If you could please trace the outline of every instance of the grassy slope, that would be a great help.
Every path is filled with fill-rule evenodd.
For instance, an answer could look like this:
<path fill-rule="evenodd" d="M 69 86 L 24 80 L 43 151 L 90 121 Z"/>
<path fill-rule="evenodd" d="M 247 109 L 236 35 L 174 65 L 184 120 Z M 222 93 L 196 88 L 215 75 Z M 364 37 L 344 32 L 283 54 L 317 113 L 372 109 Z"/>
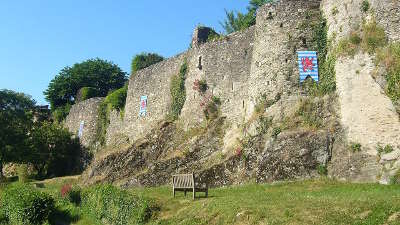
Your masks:
<path fill-rule="evenodd" d="M 152 223 L 159 224 L 280 224 L 385 224 L 400 224 L 400 214 L 397 219 L 395 214 L 400 213 L 400 186 L 385 186 L 374 184 L 355 184 L 341 183 L 328 180 L 311 181 L 288 183 L 273 185 L 247 185 L 235 187 L 212 189 L 209 198 L 191 201 L 189 196 L 185 198 L 181 195 L 175 199 L 171 198 L 171 189 L 167 187 L 144 189 L 137 189 L 133 191 L 155 199 L 161 207 L 157 220 Z"/>
<path fill-rule="evenodd" d="M 307 181 L 266 185 L 251 184 L 240 186 L 211 189 L 209 199 L 202 198 L 192 201 L 190 193 L 186 198 L 179 192 L 176 199 L 172 198 L 171 187 L 145 188 L 130 189 L 135 193 L 153 199 L 160 209 L 149 223 L 154 224 L 386 224 L 400 224 L 400 186 L 384 186 L 376 184 L 354 184 L 344 183 L 323 179 L 324 180 Z M 68 202 L 62 201 L 59 195 L 59 190 L 64 183 L 77 183 L 76 178 L 46 180 L 42 190 L 50 193 L 57 198 L 58 213 L 52 220 L 59 220 L 59 224 L 76 224 L 81 225 L 92 224 L 88 219 L 81 215 L 79 208 Z"/>

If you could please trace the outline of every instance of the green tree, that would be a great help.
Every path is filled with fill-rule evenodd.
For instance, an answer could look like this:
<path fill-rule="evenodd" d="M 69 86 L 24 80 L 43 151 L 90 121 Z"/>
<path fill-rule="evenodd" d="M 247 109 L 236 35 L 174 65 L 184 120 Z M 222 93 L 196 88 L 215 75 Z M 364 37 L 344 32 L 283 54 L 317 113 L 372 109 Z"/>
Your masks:
<path fill-rule="evenodd" d="M 34 166 L 38 173 L 38 176 L 43 178 L 46 177 L 63 176 L 80 171 L 80 160 L 82 156 L 81 147 L 78 138 L 73 138 L 71 133 L 60 125 L 46 121 L 42 123 L 36 123 L 31 131 L 29 142 L 31 152 L 27 155 L 28 159 Z"/>
<path fill-rule="evenodd" d="M 51 81 L 48 87 L 44 92 L 46 99 L 51 104 L 51 108 L 54 112 L 58 107 L 63 107 L 68 104 L 72 105 L 74 103 L 78 90 L 84 87 L 90 87 L 96 90 L 99 96 L 103 97 L 107 95 L 108 92 L 122 87 L 127 79 L 127 74 L 120 69 L 117 65 L 109 61 L 108 61 L 97 58 L 95 59 L 90 59 L 72 66 L 63 68 Z"/>
<path fill-rule="evenodd" d="M 247 8 L 247 13 L 243 13 L 225 10 L 226 16 L 226 18 L 221 24 L 227 34 L 228 34 L 245 29 L 256 24 L 256 13 L 258 8 L 267 3 L 271 3 L 275 0 L 251 0 L 248 7 Z"/>
<path fill-rule="evenodd" d="M 10 162 L 25 162 L 26 158 L 24 157 L 29 151 L 27 142 L 30 129 L 32 125 L 32 111 L 36 102 L 31 97 L 25 94 L 3 89 L 4 90 L 0 90 L 0 178 L 3 178 L 2 169 L 4 164 Z"/>
<path fill-rule="evenodd" d="M 131 68 L 131 74 L 135 74 L 138 71 L 145 68 L 150 66 L 154 64 L 164 60 L 164 57 L 161 56 L 155 53 L 142 53 L 137 55 L 132 59 Z"/>

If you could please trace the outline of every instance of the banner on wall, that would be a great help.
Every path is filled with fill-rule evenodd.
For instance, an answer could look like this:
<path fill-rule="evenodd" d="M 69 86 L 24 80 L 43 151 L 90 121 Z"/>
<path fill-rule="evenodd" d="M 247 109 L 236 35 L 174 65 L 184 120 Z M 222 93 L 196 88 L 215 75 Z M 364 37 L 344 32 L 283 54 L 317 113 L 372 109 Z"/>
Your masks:
<path fill-rule="evenodd" d="M 311 77 L 314 81 L 318 82 L 319 80 L 318 64 L 317 53 L 316 51 L 298 51 L 298 60 L 300 75 L 300 83 L 304 82 L 307 78 L 307 77 Z"/>
<path fill-rule="evenodd" d="M 141 96 L 140 101 L 140 107 L 139 116 L 144 116 L 146 115 L 147 107 L 147 96 Z"/>
<path fill-rule="evenodd" d="M 80 124 L 79 130 L 78 133 L 78 137 L 81 138 L 83 134 L 84 122 L 85 121 L 81 121 Z"/>

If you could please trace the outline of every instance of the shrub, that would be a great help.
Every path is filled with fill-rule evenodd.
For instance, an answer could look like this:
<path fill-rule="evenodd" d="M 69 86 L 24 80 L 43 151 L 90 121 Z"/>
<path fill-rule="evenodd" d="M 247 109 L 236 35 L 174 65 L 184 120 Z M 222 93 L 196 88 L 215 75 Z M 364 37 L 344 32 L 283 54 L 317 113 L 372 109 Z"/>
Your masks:
<path fill-rule="evenodd" d="M 28 170 L 28 165 L 26 164 L 21 164 L 17 166 L 17 173 L 19 182 L 25 183 L 28 182 L 29 177 Z"/>
<path fill-rule="evenodd" d="M 1 196 L 2 203 L 1 208 L 7 218 L 11 224 L 41 224 L 47 221 L 49 215 L 54 209 L 54 201 L 52 197 L 46 194 L 35 189 L 28 184 L 19 183 L 15 183 L 10 185 L 6 187 Z"/>
<path fill-rule="evenodd" d="M 104 101 L 105 103 L 111 106 L 111 108 L 122 111 L 124 109 L 126 101 L 128 87 L 128 83 L 127 83 L 121 88 L 113 91 L 107 95 Z"/>
<path fill-rule="evenodd" d="M 120 111 L 121 118 L 124 114 L 124 110 L 126 102 L 128 87 L 128 83 L 124 83 L 126 84 L 121 88 L 113 91 L 109 93 L 100 105 L 98 111 L 98 115 L 97 119 L 98 121 L 96 127 L 96 137 L 95 141 L 99 141 L 100 145 L 104 145 L 107 128 L 110 122 L 109 119 L 109 114 L 111 110 L 115 109 Z"/>
<path fill-rule="evenodd" d="M 281 132 L 281 128 L 279 127 L 274 127 L 272 133 L 272 137 L 276 138 Z"/>
<path fill-rule="evenodd" d="M 387 83 L 386 90 L 387 95 L 391 98 L 394 103 L 400 100 L 400 43 L 394 43 L 384 48 L 379 50 L 377 54 L 377 59 L 378 63 L 382 63 L 386 68 L 387 73 L 386 76 Z"/>
<path fill-rule="evenodd" d="M 363 27 L 363 39 L 361 44 L 364 50 L 371 54 L 375 53 L 375 51 L 380 47 L 384 47 L 387 43 L 387 41 L 385 32 L 383 28 L 377 25 L 376 21 L 372 21 L 372 22 L 364 24 Z"/>
<path fill-rule="evenodd" d="M 53 118 L 56 122 L 60 123 L 67 117 L 72 106 L 68 103 L 63 106 L 61 106 L 55 109 L 52 113 Z"/>
<path fill-rule="evenodd" d="M 319 175 L 324 176 L 325 176 L 329 173 L 328 172 L 326 165 L 324 165 L 320 164 L 319 166 L 318 164 L 317 170 Z"/>
<path fill-rule="evenodd" d="M 258 120 L 258 126 L 256 128 L 257 133 L 260 134 L 266 134 L 271 126 L 272 124 L 273 119 L 270 117 L 266 117 L 262 115 L 261 115 Z"/>
<path fill-rule="evenodd" d="M 359 48 L 357 44 L 354 44 L 351 40 L 350 42 L 350 38 L 344 38 L 339 41 L 337 48 L 337 54 L 341 56 L 354 56 L 357 52 Z M 354 38 L 353 42 L 355 40 Z"/>
<path fill-rule="evenodd" d="M 188 66 L 186 60 L 185 60 L 180 69 L 180 70 L 179 74 L 174 76 L 171 78 L 170 91 L 172 99 L 172 103 L 171 106 L 169 116 L 172 120 L 176 120 L 179 116 L 186 100 L 186 96 L 185 83 L 186 75 L 188 70 Z"/>
<path fill-rule="evenodd" d="M 390 184 L 400 184 L 400 171 L 399 169 L 393 177 L 391 177 L 390 182 Z"/>
<path fill-rule="evenodd" d="M 207 120 L 213 120 L 219 117 L 219 106 L 221 105 L 221 101 L 220 98 L 212 95 L 206 95 L 208 96 L 203 96 L 203 98 L 200 104 L 200 106 L 203 110 L 203 112 Z"/>
<path fill-rule="evenodd" d="M 303 123 L 308 126 L 314 128 L 318 128 L 322 126 L 322 122 L 320 114 L 323 102 L 317 101 L 319 102 L 314 102 L 313 99 L 305 98 L 307 99 L 301 99 L 299 107 L 297 110 L 296 115 L 301 117 Z"/>
<path fill-rule="evenodd" d="M 393 152 L 394 150 L 392 146 L 390 145 L 389 144 L 384 147 L 379 144 L 377 146 L 377 150 L 379 155 L 383 154 L 387 154 Z"/>
<path fill-rule="evenodd" d="M 132 59 L 131 68 L 131 74 L 135 74 L 138 71 L 145 68 L 150 66 L 154 64 L 164 60 L 164 57 L 161 56 L 155 53 L 142 53 L 137 55 Z"/>
<path fill-rule="evenodd" d="M 61 197 L 66 199 L 70 202 L 76 204 L 74 205 L 79 205 L 81 201 L 81 189 L 77 186 L 73 186 L 69 184 L 66 184 L 62 186 L 60 191 Z"/>
<path fill-rule="evenodd" d="M 119 189 L 111 185 L 97 185 L 83 191 L 82 196 L 82 202 L 81 204 L 83 212 L 99 224 L 104 224 L 104 223 L 117 225 L 134 224 L 140 224 L 145 222 L 151 217 L 151 209 L 149 203 L 144 199 L 134 195 L 124 190 Z"/>
<path fill-rule="evenodd" d="M 201 80 L 196 79 L 193 85 L 193 89 L 197 91 L 201 94 L 203 94 L 208 90 L 208 86 L 206 80 L 203 79 Z"/>
<path fill-rule="evenodd" d="M 78 101 L 83 101 L 91 98 L 99 96 L 100 93 L 97 90 L 97 89 L 90 87 L 82 87 L 79 92 L 77 98 L 80 100 Z"/>
<path fill-rule="evenodd" d="M 361 147 L 362 147 L 360 143 L 351 143 L 350 147 L 353 152 L 360 152 L 361 151 Z"/>
<path fill-rule="evenodd" d="M 370 4 L 368 0 L 363 0 L 361 4 L 361 10 L 365 13 L 369 10 L 370 6 Z"/>

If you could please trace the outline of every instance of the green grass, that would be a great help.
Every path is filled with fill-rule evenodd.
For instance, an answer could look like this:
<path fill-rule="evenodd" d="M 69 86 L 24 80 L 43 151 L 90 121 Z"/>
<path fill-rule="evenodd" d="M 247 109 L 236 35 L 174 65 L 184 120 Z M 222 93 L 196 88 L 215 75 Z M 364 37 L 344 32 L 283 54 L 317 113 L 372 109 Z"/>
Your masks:
<path fill-rule="evenodd" d="M 400 211 L 400 186 L 384 186 L 376 184 L 356 184 L 342 183 L 324 179 L 322 180 L 287 183 L 273 185 L 260 185 L 252 184 L 241 186 L 211 189 L 209 198 L 203 198 L 193 201 L 188 197 L 184 197 L 182 193 L 173 200 L 170 187 L 165 187 L 141 189 L 133 189 L 132 191 L 154 199 L 158 202 L 161 208 L 156 219 L 152 220 L 152 224 L 205 224 L 384 224 L 392 214 Z M 386 224 L 400 224 L 400 218 Z"/>
<path fill-rule="evenodd" d="M 178 193 L 176 198 L 172 198 L 172 191 L 170 186 L 165 186 L 154 188 L 134 188 L 129 190 L 133 193 L 154 200 L 159 207 L 148 224 L 400 224 L 400 219 L 392 215 L 400 212 L 400 185 L 358 184 L 345 183 L 326 179 L 314 180 L 291 182 L 286 182 L 275 184 L 250 184 L 212 189 L 209 193 L 209 198 L 200 198 L 193 201 L 190 194 L 186 197 L 182 193 Z M 59 196 L 59 191 L 64 183 L 73 183 L 77 181 L 67 180 L 56 180 L 45 182 L 45 186 L 42 190 L 51 194 L 56 197 L 59 216 L 52 219 L 58 219 L 58 224 L 73 224 L 84 225 L 95 224 L 81 213 L 80 209 L 67 202 L 63 202 Z"/>

